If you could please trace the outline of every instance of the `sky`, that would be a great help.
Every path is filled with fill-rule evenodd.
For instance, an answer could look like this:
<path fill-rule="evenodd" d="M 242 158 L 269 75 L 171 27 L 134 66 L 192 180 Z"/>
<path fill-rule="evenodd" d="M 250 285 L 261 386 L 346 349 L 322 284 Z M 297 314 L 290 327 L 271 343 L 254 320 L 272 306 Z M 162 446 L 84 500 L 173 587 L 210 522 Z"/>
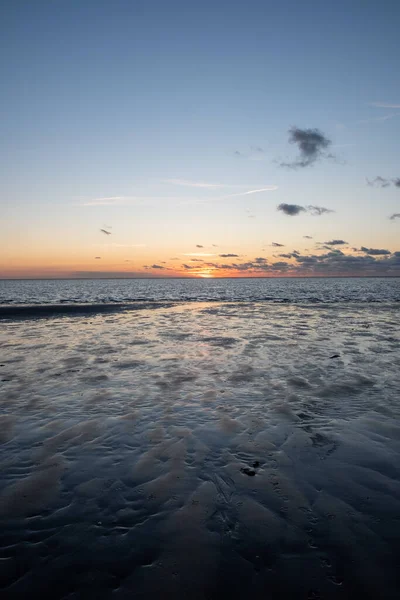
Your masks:
<path fill-rule="evenodd" d="M 285 0 L 210 1 L 156 0 L 0 0 L 1 135 L 0 140 L 0 278 L 107 277 L 268 277 L 277 276 L 400 275 L 400 95 L 398 26 L 400 11 L 399 0 L 339 0 L 332 2 Z"/>

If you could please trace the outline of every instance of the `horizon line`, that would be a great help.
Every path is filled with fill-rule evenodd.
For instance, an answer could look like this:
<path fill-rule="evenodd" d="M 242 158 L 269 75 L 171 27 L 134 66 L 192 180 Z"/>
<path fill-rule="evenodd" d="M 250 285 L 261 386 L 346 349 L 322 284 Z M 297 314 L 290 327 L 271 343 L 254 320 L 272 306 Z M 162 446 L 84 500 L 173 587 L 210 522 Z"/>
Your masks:
<path fill-rule="evenodd" d="M 245 280 L 252 279 L 329 279 L 356 278 L 388 278 L 393 279 L 400 278 L 400 274 L 396 275 L 374 275 L 301 275 L 289 276 L 285 275 L 275 276 L 247 276 L 225 277 L 204 277 L 200 276 L 196 277 L 171 276 L 163 277 L 10 277 L 4 278 L 0 277 L 0 281 L 85 281 L 108 280 L 165 280 L 174 280 L 178 279 L 189 280 L 212 280 L 241 279 Z"/>

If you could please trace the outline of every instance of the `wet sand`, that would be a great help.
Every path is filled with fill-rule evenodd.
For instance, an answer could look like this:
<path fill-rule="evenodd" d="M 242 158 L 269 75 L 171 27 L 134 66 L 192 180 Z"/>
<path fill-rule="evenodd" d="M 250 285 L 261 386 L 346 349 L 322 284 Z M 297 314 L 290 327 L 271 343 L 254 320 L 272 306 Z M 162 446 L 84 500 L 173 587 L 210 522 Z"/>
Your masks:
<path fill-rule="evenodd" d="M 398 309 L 383 305 L 333 305 L 303 306 L 244 303 L 181 304 L 128 310 L 119 313 L 8 319 L 1 322 L 0 403 L 0 520 L 0 589 L 6 598 L 97 599 L 154 598 L 290 598 L 303 599 L 398 598 L 396 562 L 400 549 L 400 367 Z"/>

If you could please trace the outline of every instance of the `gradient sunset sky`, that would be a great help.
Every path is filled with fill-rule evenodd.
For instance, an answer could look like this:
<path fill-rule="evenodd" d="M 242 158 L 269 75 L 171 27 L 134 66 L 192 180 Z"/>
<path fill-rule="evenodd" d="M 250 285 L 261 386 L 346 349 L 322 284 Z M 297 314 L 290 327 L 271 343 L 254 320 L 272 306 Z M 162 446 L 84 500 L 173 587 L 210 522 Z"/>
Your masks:
<path fill-rule="evenodd" d="M 399 34 L 400 4 L 399 0 L 310 1 L 228 0 L 17 0 L 1 3 L 1 200 L 0 277 L 175 277 L 349 275 L 400 275 L 400 115 Z"/>

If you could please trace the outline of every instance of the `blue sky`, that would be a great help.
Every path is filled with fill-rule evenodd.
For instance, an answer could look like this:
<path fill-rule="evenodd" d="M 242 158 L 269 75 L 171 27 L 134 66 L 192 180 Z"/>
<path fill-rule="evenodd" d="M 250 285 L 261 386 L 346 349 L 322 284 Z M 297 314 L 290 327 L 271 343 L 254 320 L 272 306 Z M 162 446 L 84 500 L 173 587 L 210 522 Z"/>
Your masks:
<path fill-rule="evenodd" d="M 197 243 L 211 248 L 213 243 L 243 257 L 256 256 L 277 236 L 287 247 L 304 244 L 303 235 L 310 234 L 314 239 L 343 238 L 351 245 L 398 249 L 400 218 L 390 221 L 387 216 L 400 212 L 400 190 L 391 181 L 399 177 L 400 83 L 398 75 L 400 3 L 393 1 L 324 2 L 270 1 L 229 2 L 43 0 L 1 3 L 2 58 L 1 213 L 8 230 L 2 241 L 0 274 L 91 271 L 95 254 L 103 254 L 95 269 L 141 271 L 146 264 L 191 252 Z M 305 168 L 287 169 L 278 164 L 297 160 L 298 146 L 289 143 L 288 129 L 294 126 L 304 130 L 317 128 L 332 142 L 329 151 L 336 159 L 321 158 Z M 323 206 L 335 211 L 321 217 L 285 215 L 275 209 L 280 203 Z M 365 184 L 379 175 L 392 183 L 384 188 Z M 111 225 L 112 233 L 105 241 L 99 230 L 104 223 Z M 234 195 L 271 186 L 277 189 L 242 196 Z M 197 183 L 220 184 L 219 188 L 198 187 Z M 273 261 L 271 250 L 263 256 Z"/>

